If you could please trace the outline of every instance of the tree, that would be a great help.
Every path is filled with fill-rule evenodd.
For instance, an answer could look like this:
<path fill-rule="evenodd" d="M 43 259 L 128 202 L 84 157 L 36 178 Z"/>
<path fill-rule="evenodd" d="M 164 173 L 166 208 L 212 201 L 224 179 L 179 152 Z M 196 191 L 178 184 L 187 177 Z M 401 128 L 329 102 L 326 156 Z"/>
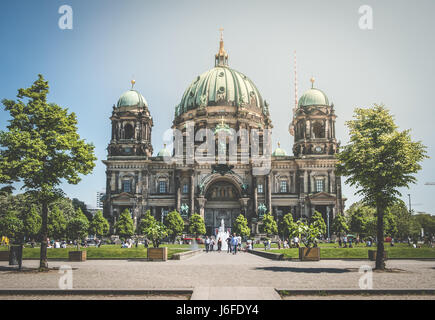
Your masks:
<path fill-rule="evenodd" d="M 175 210 L 174 210 L 170 212 L 169 212 L 165 219 L 165 224 L 167 228 L 167 232 L 170 237 L 171 237 L 173 242 L 175 242 L 176 236 L 181 235 L 184 229 L 184 221 L 179 213 Z"/>
<path fill-rule="evenodd" d="M 331 226 L 332 230 L 332 231 L 340 236 L 343 234 L 346 234 L 349 230 L 349 228 L 346 222 L 346 218 L 342 215 L 341 214 L 337 214 L 333 221 Z"/>
<path fill-rule="evenodd" d="M 144 230 L 144 234 L 152 241 L 153 245 L 154 248 L 158 248 L 162 239 L 166 237 L 168 235 L 167 228 L 160 222 L 158 222 L 154 219 Z"/>
<path fill-rule="evenodd" d="M 25 238 L 30 239 L 35 239 L 38 235 L 40 231 L 41 227 L 41 223 L 42 221 L 41 217 L 37 211 L 36 207 L 32 206 L 30 209 L 31 210 L 27 210 L 21 215 L 21 219 L 23 223 L 23 233 Z"/>
<path fill-rule="evenodd" d="M 415 214 L 415 219 L 419 224 L 422 229 L 423 227 L 424 232 L 427 236 L 431 236 L 431 237 L 435 235 L 435 216 L 433 216 L 429 214 L 424 213 L 420 213 L 416 215 Z"/>
<path fill-rule="evenodd" d="M 49 213 L 57 207 L 61 212 L 65 220 L 68 221 L 72 219 L 76 214 L 76 210 L 78 210 L 78 208 L 74 208 L 74 207 L 70 198 L 65 197 L 61 197 L 53 201 L 49 206 Z"/>
<path fill-rule="evenodd" d="M 97 238 L 101 238 L 109 233 L 109 225 L 108 221 L 104 218 L 102 213 L 99 209 L 95 214 L 90 222 L 89 231 L 90 234 L 96 235 Z"/>
<path fill-rule="evenodd" d="M 425 146 L 420 142 L 412 142 L 410 135 L 410 130 L 398 131 L 392 115 L 380 104 L 368 109 L 356 108 L 354 119 L 346 123 L 350 131 L 350 143 L 342 148 L 338 155 L 337 174 L 348 177 L 345 182 L 358 188 L 357 194 L 362 194 L 364 203 L 376 207 L 377 225 L 377 241 L 376 269 L 385 270 L 384 253 L 384 213 L 387 207 L 395 202 L 401 194 L 397 189 L 401 187 L 407 187 L 416 181 L 415 175 L 421 168 L 420 162 L 426 157 Z"/>
<path fill-rule="evenodd" d="M 90 211 L 87 208 L 86 204 L 82 201 L 76 198 L 73 198 L 71 201 L 72 205 L 75 211 L 76 210 L 77 210 L 79 207 L 90 222 L 92 219 L 92 215 Z"/>
<path fill-rule="evenodd" d="M 242 237 L 246 237 L 250 236 L 251 232 L 250 228 L 249 228 L 247 219 L 243 216 L 245 215 L 240 214 L 236 219 L 234 222 L 233 227 L 233 232 L 234 232 Z"/>
<path fill-rule="evenodd" d="M 295 228 L 294 233 L 299 236 L 299 237 L 306 247 L 308 248 L 313 247 L 311 246 L 317 247 L 318 239 L 321 234 L 321 232 L 319 228 L 314 224 L 308 224 L 304 223 L 301 219 L 295 223 Z"/>
<path fill-rule="evenodd" d="M 10 239 L 10 243 L 22 243 L 24 226 L 22 221 L 19 217 L 17 211 L 9 211 L 0 218 L 0 232 L 2 236 L 6 236 Z"/>
<path fill-rule="evenodd" d="M 88 235 L 89 226 L 89 222 L 85 215 L 81 212 L 80 208 L 79 208 L 76 215 L 67 223 L 66 231 L 67 235 L 70 239 L 78 241 L 77 242 L 77 250 L 79 250 L 80 241 L 85 240 Z"/>
<path fill-rule="evenodd" d="M 196 238 L 200 235 L 202 235 L 206 233 L 206 230 L 204 220 L 199 214 L 195 213 L 193 214 L 192 214 L 189 220 L 189 231 L 190 233 L 195 235 L 195 239 Z"/>
<path fill-rule="evenodd" d="M 51 210 L 50 210 L 48 214 L 47 227 L 47 234 L 49 238 L 56 239 L 60 240 L 61 239 L 65 238 L 67 225 L 67 222 L 64 215 L 63 211 L 62 211 L 56 206 Z"/>
<path fill-rule="evenodd" d="M 310 225 L 314 225 L 312 226 L 318 228 L 319 232 L 324 236 L 325 235 L 327 231 L 327 227 L 325 222 L 323 218 L 321 213 L 317 211 L 314 211 L 314 214 L 311 216 L 310 221 Z"/>
<path fill-rule="evenodd" d="M 288 238 L 292 236 L 295 229 L 295 223 L 293 219 L 293 217 L 291 213 L 286 213 L 288 214 L 284 215 L 282 220 L 279 226 L 282 234 L 285 237 L 283 238 Z"/>
<path fill-rule="evenodd" d="M 144 234 L 144 230 L 153 223 L 154 220 L 155 222 L 155 218 L 151 215 L 150 210 L 147 210 L 140 220 L 141 221 L 137 224 L 136 233 L 139 234 Z"/>
<path fill-rule="evenodd" d="M 116 232 L 120 237 L 120 238 L 124 240 L 130 237 L 134 234 L 134 225 L 133 220 L 131 217 L 130 211 L 126 208 L 120 215 L 118 220 L 116 224 L 115 223 Z"/>
<path fill-rule="evenodd" d="M 23 188 L 34 193 L 38 198 L 42 208 L 40 269 L 48 269 L 47 256 L 47 231 L 48 205 L 63 194 L 57 187 L 64 179 L 71 184 L 76 184 L 81 180 L 78 174 L 89 174 L 95 166 L 94 146 L 83 141 L 77 132 L 77 120 L 75 114 L 53 103 L 47 103 L 47 95 L 49 91 L 48 81 L 45 81 L 42 75 L 38 75 L 37 79 L 29 89 L 19 89 L 17 95 L 18 101 L 4 99 L 2 102 L 11 116 L 6 131 L 0 131 L 0 183 L 10 184 L 19 181 L 23 183 Z"/>
<path fill-rule="evenodd" d="M 372 226 L 376 227 L 376 220 L 374 219 L 375 215 L 375 208 L 365 205 L 361 202 L 353 203 L 347 211 L 347 214 L 349 218 L 349 227 L 350 231 L 359 235 L 360 237 L 365 238 L 369 236 L 374 236 L 373 230 L 377 230 Z"/>
<path fill-rule="evenodd" d="M 278 231 L 277 224 L 273 217 L 271 213 L 268 213 L 264 215 L 262 220 L 263 224 L 263 230 L 268 236 L 272 235 L 277 234 Z"/>

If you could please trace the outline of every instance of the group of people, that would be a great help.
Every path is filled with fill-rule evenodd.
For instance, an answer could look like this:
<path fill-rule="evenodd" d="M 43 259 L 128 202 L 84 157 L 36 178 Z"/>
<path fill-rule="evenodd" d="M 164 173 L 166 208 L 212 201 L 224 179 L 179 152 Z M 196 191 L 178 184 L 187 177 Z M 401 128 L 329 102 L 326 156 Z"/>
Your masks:
<path fill-rule="evenodd" d="M 226 239 L 225 240 L 227 244 L 227 253 L 230 253 L 237 254 L 237 251 L 240 251 L 242 247 L 242 242 L 241 237 L 236 235 L 236 233 L 232 234 L 234 235 L 231 235 Z M 214 251 L 216 244 L 217 246 L 217 251 L 220 252 L 222 251 L 222 242 L 224 241 L 220 236 L 217 241 L 217 243 L 214 238 L 206 236 L 205 241 L 205 248 L 207 253 L 210 251 Z"/>

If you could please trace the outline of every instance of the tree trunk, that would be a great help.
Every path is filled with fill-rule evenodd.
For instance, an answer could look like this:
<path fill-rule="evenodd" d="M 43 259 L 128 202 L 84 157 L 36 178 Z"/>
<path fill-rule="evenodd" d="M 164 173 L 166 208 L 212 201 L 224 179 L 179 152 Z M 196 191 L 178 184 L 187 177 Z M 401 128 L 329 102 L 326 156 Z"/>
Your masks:
<path fill-rule="evenodd" d="M 377 209 L 377 247 L 376 260 L 375 269 L 380 270 L 385 270 L 384 251 L 384 208 L 378 204 Z"/>
<path fill-rule="evenodd" d="M 48 247 L 47 239 L 48 235 L 47 231 L 48 215 L 48 205 L 46 201 L 45 200 L 42 204 L 42 215 L 41 236 L 41 240 L 40 261 L 40 268 L 43 269 L 47 269 L 48 267 L 47 254 L 47 245 Z"/>

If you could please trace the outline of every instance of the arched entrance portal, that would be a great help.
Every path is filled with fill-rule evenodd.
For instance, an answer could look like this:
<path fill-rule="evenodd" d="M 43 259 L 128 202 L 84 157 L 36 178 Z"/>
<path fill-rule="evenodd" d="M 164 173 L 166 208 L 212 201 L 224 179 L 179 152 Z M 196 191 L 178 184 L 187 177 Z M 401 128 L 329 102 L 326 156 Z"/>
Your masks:
<path fill-rule="evenodd" d="M 208 235 L 216 235 L 217 230 L 221 224 L 222 218 L 224 221 L 226 231 L 227 230 L 232 228 L 232 224 L 240 213 L 240 197 L 241 191 L 239 187 L 231 181 L 227 179 L 221 179 L 212 182 L 208 188 L 206 189 L 205 196 L 207 200 L 205 207 L 205 218 L 206 230 Z"/>

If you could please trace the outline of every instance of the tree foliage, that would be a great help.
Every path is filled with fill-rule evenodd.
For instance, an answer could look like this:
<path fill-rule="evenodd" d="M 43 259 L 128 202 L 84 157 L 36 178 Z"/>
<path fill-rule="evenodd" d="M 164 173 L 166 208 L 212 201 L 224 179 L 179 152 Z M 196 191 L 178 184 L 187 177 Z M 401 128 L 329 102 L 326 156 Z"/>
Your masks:
<path fill-rule="evenodd" d="M 251 231 L 248 225 L 248 222 L 244 215 L 240 214 L 236 219 L 233 224 L 233 232 L 234 232 L 242 237 L 249 237 L 251 233 Z"/>
<path fill-rule="evenodd" d="M 321 234 L 321 235 L 325 235 L 327 231 L 327 227 L 325 222 L 323 218 L 321 213 L 317 211 L 314 211 L 314 214 L 311 216 L 310 221 L 310 225 L 312 225 L 318 229 Z"/>
<path fill-rule="evenodd" d="M 125 209 L 120 215 L 118 220 L 115 225 L 116 233 L 116 234 L 120 236 L 120 238 L 125 240 L 126 239 L 130 237 L 134 234 L 134 223 L 129 210 Z"/>
<path fill-rule="evenodd" d="M 333 232 L 340 236 L 346 234 L 349 230 L 348 223 L 347 225 L 346 219 L 343 215 L 339 214 L 337 214 L 335 218 L 333 220 L 331 227 Z"/>
<path fill-rule="evenodd" d="M 59 240 L 64 239 L 66 235 L 67 221 L 63 212 L 56 205 L 51 211 L 50 209 L 48 216 L 47 233 L 49 238 Z M 72 216 L 71 219 L 73 218 Z"/>
<path fill-rule="evenodd" d="M 90 222 L 89 231 L 90 234 L 96 235 L 97 239 L 107 235 L 109 231 L 109 225 L 108 221 L 104 218 L 102 213 L 99 209 L 92 218 Z"/>
<path fill-rule="evenodd" d="M 25 238 L 30 239 L 36 239 L 38 236 L 40 232 L 42 221 L 42 219 L 40 215 L 37 210 L 36 206 L 32 206 L 21 215 L 21 219 L 23 223 L 23 233 Z"/>
<path fill-rule="evenodd" d="M 23 183 L 23 188 L 37 196 L 42 206 L 42 224 L 41 231 L 42 235 L 40 267 L 47 268 L 47 227 L 48 205 L 57 198 L 63 194 L 57 187 L 63 180 L 71 184 L 77 184 L 81 179 L 79 174 L 88 174 L 93 170 L 95 163 L 94 146 L 85 142 L 77 132 L 77 122 L 76 115 L 56 104 L 47 102 L 47 97 L 49 90 L 48 81 L 45 81 L 42 75 L 38 75 L 38 79 L 28 88 L 18 90 L 17 101 L 4 99 L 2 102 L 11 117 L 6 131 L 0 131 L 0 183 L 10 184 L 19 181 Z"/>
<path fill-rule="evenodd" d="M 154 219 L 154 220 L 150 221 L 150 224 L 144 229 L 144 233 L 147 237 L 147 238 L 151 240 L 154 248 L 158 248 L 162 239 L 166 237 L 168 235 L 168 231 L 164 224 L 160 222 L 159 222 Z"/>
<path fill-rule="evenodd" d="M 24 226 L 22 221 L 19 217 L 17 211 L 9 211 L 0 218 L 0 231 L 1 235 L 9 238 L 11 242 L 21 243 L 22 241 Z"/>
<path fill-rule="evenodd" d="M 384 212 L 386 208 L 396 202 L 400 193 L 397 188 L 406 187 L 416 182 L 415 174 L 421 169 L 420 163 L 426 156 L 426 147 L 420 142 L 412 142 L 410 135 L 410 130 L 398 131 L 393 118 L 389 111 L 381 105 L 375 105 L 371 108 L 365 109 L 355 108 L 354 119 L 346 122 L 350 132 L 350 143 L 342 148 L 338 155 L 337 174 L 348 177 L 345 182 L 358 189 L 357 194 L 362 195 L 364 202 L 376 208 L 377 216 L 377 236 L 378 240 L 377 251 L 376 269 L 385 269 L 385 264 L 383 259 L 384 251 Z"/>
<path fill-rule="evenodd" d="M 294 222 L 293 217 L 291 213 L 286 213 L 288 214 L 284 215 L 282 220 L 280 224 L 281 233 L 283 234 L 284 238 L 293 237 L 296 235 L 295 232 L 297 229 L 296 222 Z"/>
<path fill-rule="evenodd" d="M 277 224 L 274 218 L 271 213 L 268 213 L 264 215 L 262 220 L 263 224 L 263 225 L 262 229 L 268 236 L 277 234 L 278 233 L 278 229 Z"/>
<path fill-rule="evenodd" d="M 165 218 L 165 225 L 167 229 L 168 234 L 172 239 L 172 241 L 176 241 L 175 240 L 178 235 L 181 235 L 184 229 L 184 221 L 181 216 L 180 213 L 175 210 L 169 212 L 167 216 Z"/>
<path fill-rule="evenodd" d="M 144 234 L 144 230 L 155 221 L 155 218 L 151 215 L 150 210 L 147 210 L 143 216 L 141 218 L 138 224 L 137 223 L 136 233 L 139 234 Z"/>
<path fill-rule="evenodd" d="M 204 235 L 206 232 L 206 230 L 204 220 L 199 214 L 195 213 L 193 214 L 192 214 L 189 220 L 189 232 L 197 237 L 200 235 Z"/>

